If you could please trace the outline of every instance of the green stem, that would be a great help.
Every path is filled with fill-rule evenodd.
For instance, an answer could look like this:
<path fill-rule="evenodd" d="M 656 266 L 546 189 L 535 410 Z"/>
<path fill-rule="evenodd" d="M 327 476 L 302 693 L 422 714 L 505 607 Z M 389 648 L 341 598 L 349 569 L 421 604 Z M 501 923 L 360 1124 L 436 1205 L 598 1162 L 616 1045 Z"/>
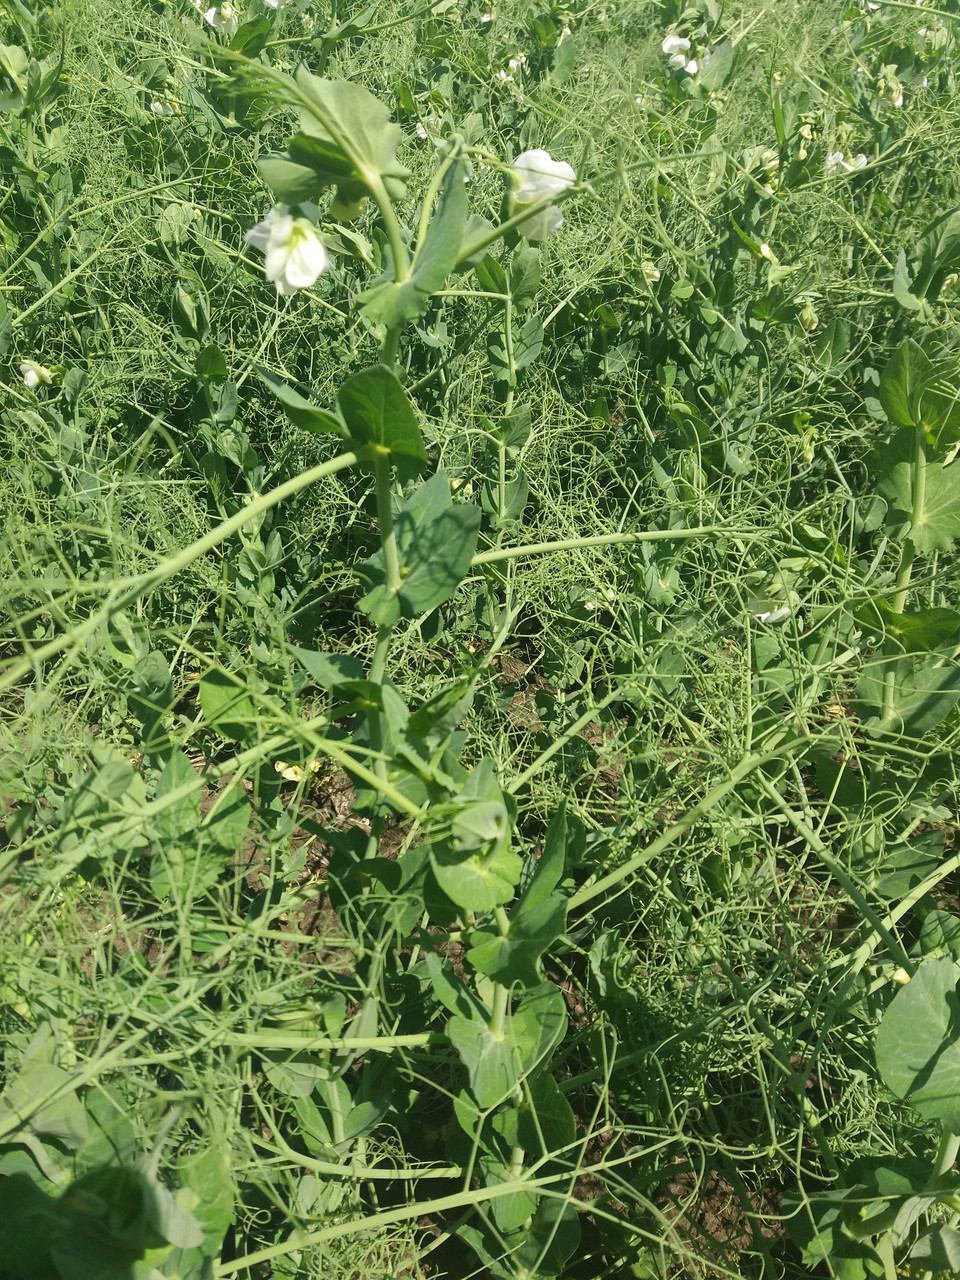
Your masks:
<path fill-rule="evenodd" d="M 767 536 L 754 530 L 742 531 L 720 525 L 713 525 L 673 530 L 655 530 L 643 532 L 622 532 L 495 549 L 476 554 L 471 561 L 471 569 L 483 565 L 532 555 L 553 553 L 592 547 L 720 535 L 745 539 L 752 538 L 760 539 Z"/>
<path fill-rule="evenodd" d="M 410 256 L 402 236 L 399 222 L 391 199 L 379 174 L 364 174 L 363 179 L 378 206 L 390 246 L 394 265 L 394 281 L 399 284 L 407 280 L 411 273 Z"/>
<path fill-rule="evenodd" d="M 492 1034 L 498 1038 L 503 1038 L 505 1031 L 505 1024 L 509 1001 L 509 988 L 497 983 L 494 988 L 492 1013 L 489 1027 Z"/>
<path fill-rule="evenodd" d="M 324 1081 L 323 1092 L 331 1120 L 331 1125 L 333 1145 L 338 1147 L 344 1141 L 345 1125 L 345 1114 L 338 1088 L 339 1080 Z"/>
<path fill-rule="evenodd" d="M 389 368 L 396 367 L 399 345 L 400 327 L 392 327 L 387 329 L 381 348 L 381 362 Z"/>
<path fill-rule="evenodd" d="M 926 459 L 923 428 L 917 427 L 915 435 L 915 447 L 912 486 L 911 534 L 922 522 L 925 505 L 926 475 Z M 895 613 L 903 614 L 908 598 L 913 566 L 916 556 L 915 544 L 912 536 L 904 540 L 894 595 L 890 605 Z M 884 684 L 883 715 L 884 720 L 891 718 L 896 698 L 896 670 L 890 669 L 885 673 Z"/>
<path fill-rule="evenodd" d="M 372 446 L 374 453 L 374 461 L 376 481 L 376 494 L 379 529 L 384 555 L 387 588 L 391 595 L 395 595 L 399 592 L 402 582 L 398 553 L 393 523 L 391 477 L 389 451 L 378 446 Z"/>
<path fill-rule="evenodd" d="M 917 967 L 900 942 L 889 929 L 884 921 L 868 902 L 861 886 L 829 852 L 823 842 L 801 815 L 791 808 L 769 780 L 761 772 L 755 781 L 815 853 L 831 875 L 844 889 L 865 920 L 886 944 L 891 959 L 912 975 Z"/>
<path fill-rule="evenodd" d="M 795 750 L 804 749 L 808 745 L 801 740 L 788 742 L 766 752 L 752 754 L 742 759 L 724 782 L 715 787 L 696 805 L 648 846 L 624 864 L 592 883 L 588 883 L 569 899 L 569 909 L 577 908 L 605 895 L 666 849 L 682 835 L 704 814 L 708 812 L 726 795 L 737 788 L 744 779 L 764 764 Z"/>
<path fill-rule="evenodd" d="M 112 587 L 108 598 L 97 612 L 65 633 L 8 665 L 0 679 L 0 692 L 13 686 L 22 678 L 48 659 L 73 646 L 78 647 L 117 613 L 161 583 L 175 576 L 267 511 L 317 481 L 352 466 L 368 455 L 349 451 L 308 470 L 256 498 L 230 518 L 174 556 L 162 561 L 153 569 L 132 579 L 120 579 Z"/>

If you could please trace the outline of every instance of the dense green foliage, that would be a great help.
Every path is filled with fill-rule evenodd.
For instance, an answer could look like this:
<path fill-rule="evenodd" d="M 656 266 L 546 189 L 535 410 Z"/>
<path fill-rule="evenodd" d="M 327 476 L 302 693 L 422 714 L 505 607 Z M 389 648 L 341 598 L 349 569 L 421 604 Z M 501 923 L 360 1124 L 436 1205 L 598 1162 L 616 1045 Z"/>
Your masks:
<path fill-rule="evenodd" d="M 462 4 L 447 0 L 230 6 L 3 0 L 0 51 L 0 1280 L 241 1280 L 398 1277 L 943 1276 L 960 1270 L 957 767 L 960 726 L 960 462 L 960 133 L 958 5 L 599 2 Z M 292 208 L 282 261 L 245 237 L 277 201 Z M 557 169 L 540 205 L 523 184 L 522 158 L 547 151 Z M 311 283 L 289 280 L 297 244 Z"/>

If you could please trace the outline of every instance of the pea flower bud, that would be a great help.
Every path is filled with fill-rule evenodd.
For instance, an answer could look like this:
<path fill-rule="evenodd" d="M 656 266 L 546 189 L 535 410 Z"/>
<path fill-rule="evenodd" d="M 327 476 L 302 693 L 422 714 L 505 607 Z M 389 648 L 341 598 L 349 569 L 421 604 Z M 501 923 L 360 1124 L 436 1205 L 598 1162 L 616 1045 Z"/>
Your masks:
<path fill-rule="evenodd" d="M 511 179 L 513 186 L 511 209 L 514 214 L 549 196 L 556 196 L 573 186 L 576 181 L 575 171 L 567 162 L 553 160 L 546 150 L 536 149 L 521 153 L 511 167 Z M 533 214 L 519 225 L 518 229 L 528 240 L 542 240 L 557 230 L 563 224 L 563 217 L 558 209 L 547 206 Z"/>
<path fill-rule="evenodd" d="M 53 379 L 53 374 L 49 369 L 32 361 L 26 360 L 20 362 L 20 372 L 27 389 L 34 390 L 41 384 L 50 384 Z"/>

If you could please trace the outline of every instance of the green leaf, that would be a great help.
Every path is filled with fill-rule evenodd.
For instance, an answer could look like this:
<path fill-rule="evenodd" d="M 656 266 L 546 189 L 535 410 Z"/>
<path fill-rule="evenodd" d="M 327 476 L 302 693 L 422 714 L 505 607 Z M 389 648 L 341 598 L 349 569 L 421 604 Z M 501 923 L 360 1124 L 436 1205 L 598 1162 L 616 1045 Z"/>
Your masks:
<path fill-rule="evenodd" d="M 567 1010 L 562 994 L 551 982 L 544 982 L 540 987 L 525 994 L 512 1020 L 514 1033 L 523 1043 L 531 1045 L 524 1058 L 524 1070 L 528 1071 L 548 1060 L 553 1051 L 562 1040 L 567 1028 Z"/>
<path fill-rule="evenodd" d="M 264 16 L 257 19 L 245 22 L 240 25 L 230 42 L 229 47 L 232 51 L 244 54 L 247 58 L 256 58 L 264 48 L 271 33 L 271 21 L 269 16 Z"/>
<path fill-rule="evenodd" d="M 257 164 L 263 179 L 278 203 L 294 206 L 318 201 L 324 185 L 313 167 L 296 163 L 282 155 L 269 155 L 258 158 Z"/>
<path fill-rule="evenodd" d="M 226 1150 L 221 1145 L 211 1145 L 205 1150 L 180 1158 L 177 1166 L 182 1183 L 194 1191 L 198 1201 L 193 1212 L 203 1231 L 202 1253 L 210 1257 L 219 1257 L 223 1240 L 233 1219 L 235 1187 Z"/>
<path fill-rule="evenodd" d="M 883 472 L 878 483 L 878 491 L 888 504 L 886 527 L 890 535 L 898 538 L 909 537 L 918 552 L 949 551 L 960 534 L 960 466 L 953 464 L 944 468 L 938 461 L 926 457 L 919 463 L 923 468 L 922 508 L 917 520 L 913 519 L 914 495 L 918 466 L 916 429 L 906 428 L 897 434 L 883 453 Z"/>
<path fill-rule="evenodd" d="M 360 574 L 374 585 L 358 604 L 377 625 L 394 624 L 400 617 L 413 618 L 428 612 L 450 598 L 467 573 L 475 550 L 481 515 L 479 509 L 471 504 L 453 502 L 446 476 L 438 471 L 414 493 L 396 519 L 395 534 L 400 564 L 401 581 L 400 590 L 392 594 L 387 585 L 384 555 L 381 551 L 357 567 Z"/>
<path fill-rule="evenodd" d="M 473 266 L 478 283 L 485 292 L 500 294 L 506 296 L 508 292 L 508 283 L 506 274 L 502 266 L 488 251 L 483 258 Z"/>
<path fill-rule="evenodd" d="M 576 1250 L 581 1238 L 580 1216 L 575 1207 L 565 1199 L 544 1196 L 528 1229 L 518 1234 L 519 1242 L 510 1253 L 511 1266 L 516 1269 L 514 1274 L 544 1277 L 556 1277 L 562 1273 L 568 1260 Z"/>
<path fill-rule="evenodd" d="M 935 727 L 949 714 L 960 696 L 960 668 L 952 666 L 930 667 L 914 656 L 907 655 L 899 658 L 880 657 L 866 664 L 857 685 L 857 699 L 853 706 L 871 734 L 895 733 L 918 737 Z M 892 702 L 887 708 L 888 677 L 893 689 Z"/>
<path fill-rule="evenodd" d="M 514 337 L 514 370 L 519 371 L 530 365 L 539 354 L 543 346 L 544 334 L 543 322 L 537 314 L 530 314 Z"/>
<path fill-rule="evenodd" d="M 414 257 L 411 273 L 405 281 L 398 282 L 392 278 L 379 281 L 358 296 L 357 303 L 360 311 L 373 322 L 396 328 L 424 314 L 430 306 L 433 294 L 442 288 L 458 260 L 467 213 L 467 201 L 462 160 L 458 158 L 452 163 L 443 180 L 438 206 L 430 222 L 425 236 Z"/>
<path fill-rule="evenodd" d="M 163 841 L 173 841 L 184 835 L 194 832 L 200 821 L 200 789 L 195 784 L 191 789 L 158 812 L 153 823 L 156 836 Z M 167 760 L 158 783 L 156 794 L 156 801 L 163 800 L 187 785 L 197 783 L 197 775 L 186 755 L 181 750 L 173 750 Z"/>
<path fill-rule="evenodd" d="M 845 1229 L 845 1219 L 855 1217 L 859 1200 L 864 1188 L 842 1186 L 810 1197 L 805 1192 L 801 1195 L 789 1191 L 784 1194 L 783 1201 L 790 1236 L 800 1248 L 802 1260 L 807 1267 L 813 1268 L 829 1259 L 829 1273 L 834 1280 L 879 1280 L 887 1274 L 880 1257 L 867 1240 L 853 1240 Z"/>
<path fill-rule="evenodd" d="M 74 1157 L 76 1177 L 107 1164 L 132 1163 L 136 1152 L 136 1139 L 127 1104 L 111 1086 L 99 1084 L 91 1087 L 85 1095 L 84 1106 L 87 1116 L 88 1132 L 86 1138 Z"/>
<path fill-rule="evenodd" d="M 879 393 L 880 402 L 890 421 L 901 426 L 915 426 L 919 421 L 920 396 L 933 374 L 933 365 L 918 344 L 913 339 L 906 339 L 896 350 L 887 362 L 881 374 Z"/>
<path fill-rule="evenodd" d="M 727 82 L 733 72 L 736 52 L 733 42 L 726 39 L 712 50 L 712 55 L 708 64 L 700 73 L 699 79 L 701 87 L 707 92 L 711 92 L 720 88 Z"/>
<path fill-rule="evenodd" d="M 21 1172 L 0 1177 L 0 1252 L 4 1273 L 16 1280 L 64 1280 L 50 1257 L 50 1248 L 62 1227 L 56 1211 L 56 1202 L 39 1188 L 27 1174 Z"/>
<path fill-rule="evenodd" d="M 204 1229 L 191 1211 L 186 1208 L 180 1196 L 176 1196 L 151 1173 L 144 1169 L 140 1173 L 142 1184 L 145 1211 L 151 1224 L 170 1244 L 186 1249 L 198 1247 L 204 1243 Z"/>
<path fill-rule="evenodd" d="M 484 759 L 471 773 L 463 789 L 454 801 L 459 809 L 451 825 L 450 839 L 431 844 L 430 857 L 436 879 L 444 892 L 457 906 L 470 911 L 488 911 L 513 897 L 515 888 L 522 872 L 522 860 L 510 847 L 516 812 L 515 802 L 500 790 L 490 759 Z"/>
<path fill-rule="evenodd" d="M 550 1155 L 562 1155 L 570 1160 L 576 1137 L 576 1120 L 571 1106 L 552 1075 L 547 1072 L 530 1078 L 527 1085 L 529 1096 L 517 1110 L 518 1130 L 518 1144 L 537 1159 Z"/>
<path fill-rule="evenodd" d="M 300 663 L 319 686 L 327 691 L 332 693 L 339 689 L 348 681 L 362 681 L 364 673 L 362 663 L 354 655 L 344 654 L 324 653 L 305 649 L 288 643 L 287 649 Z"/>
<path fill-rule="evenodd" d="M 957 376 L 956 365 L 942 371 L 942 375 L 925 388 L 920 403 L 920 422 L 928 437 L 938 449 L 946 449 L 960 440 L 960 389 L 955 384 Z"/>
<path fill-rule="evenodd" d="M 541 1196 L 535 1192 L 519 1189 L 509 1194 L 500 1196 L 491 1201 L 490 1212 L 499 1231 L 508 1235 L 518 1230 L 535 1211 Z M 490 1153 L 479 1156 L 480 1172 L 485 1186 L 493 1186 L 511 1181 L 514 1177 L 509 1166 L 499 1154 Z"/>
<path fill-rule="evenodd" d="M 338 395 L 338 407 L 351 436 L 362 443 L 371 443 L 389 451 L 391 461 L 404 479 L 421 473 L 427 461 L 423 440 L 414 408 L 406 392 L 393 372 L 382 363 L 352 376 L 343 384 Z"/>
<path fill-rule="evenodd" d="M 531 1053 L 530 1037 L 526 1027 L 516 1028 L 511 1017 L 507 1016 L 503 1035 L 496 1035 L 481 1017 L 466 1018 L 458 1014 L 448 1020 L 446 1031 L 467 1069 L 471 1090 L 479 1106 L 485 1110 L 508 1098 L 522 1076 L 524 1059 Z"/>
<path fill-rule="evenodd" d="M 563 875 L 567 841 L 567 826 L 566 801 L 562 800 L 548 827 L 544 841 L 544 847 L 531 880 L 524 892 L 521 901 L 522 910 L 542 903 L 552 896 Z"/>
<path fill-rule="evenodd" d="M 214 667 L 202 677 L 200 684 L 200 703 L 205 718 L 212 728 L 225 737 L 241 742 L 249 743 L 256 739 L 258 719 L 258 713 L 242 682 L 219 667 Z"/>
<path fill-rule="evenodd" d="M 956 1228 L 945 1225 L 936 1225 L 919 1238 L 907 1257 L 923 1271 L 938 1275 L 960 1274 L 960 1232 Z"/>
<path fill-rule="evenodd" d="M 168 741 L 162 722 L 165 715 L 174 705 L 176 697 L 169 665 L 163 654 L 157 650 L 152 650 L 136 661 L 129 677 L 130 686 L 127 692 L 127 706 L 132 715 L 141 721 L 143 728 L 142 740 L 147 750 L 155 744 Z"/>
<path fill-rule="evenodd" d="M 88 1125 L 86 1113 L 74 1089 L 70 1088 L 58 1098 L 44 1105 L 21 1124 L 21 1128 L 41 1137 L 53 1138 L 72 1150 L 81 1147 L 88 1135 Z M 13 1113 L 25 1113 L 32 1109 L 38 1097 L 70 1084 L 71 1076 L 62 1068 L 50 1062 L 28 1060 L 16 1078 L 10 1082 L 0 1097 L 0 1117 L 11 1117 Z"/>
<path fill-rule="evenodd" d="M 360 84 L 352 81 L 329 81 L 313 75 L 301 64 L 294 77 L 297 86 L 308 101 L 300 110 L 300 128 L 312 145 L 308 148 L 300 136 L 292 140 L 290 150 L 293 159 L 310 165 L 322 185 L 358 184 L 366 192 L 371 178 L 380 178 L 392 199 L 403 197 L 409 171 L 400 164 L 396 154 L 403 137 L 401 127 L 390 120 L 389 109 Z"/>
<path fill-rule="evenodd" d="M 953 959 L 944 958 L 924 964 L 898 993 L 884 1016 L 876 1035 L 875 1053 L 877 1065 L 884 1082 L 891 1091 L 911 1104 L 924 1118 L 938 1120 L 956 1133 L 960 1133 L 960 1040 L 956 1031 L 960 1017 L 960 1000 L 957 993 L 960 968 Z"/>
<path fill-rule="evenodd" d="M 239 848 L 248 829 L 251 815 L 251 807 L 242 783 L 234 782 L 222 791 L 198 830 L 198 836 L 204 845 L 211 847 L 219 854 L 231 855 Z"/>
<path fill-rule="evenodd" d="M 279 399 L 288 418 L 297 426 L 307 431 L 317 434 L 334 434 L 346 439 L 347 433 L 343 424 L 333 413 L 313 405 L 297 393 L 275 374 L 260 366 L 255 366 L 255 370 L 261 379 Z"/>
<path fill-rule="evenodd" d="M 197 356 L 195 362 L 195 369 L 198 376 L 205 379 L 222 379 L 227 377 L 227 367 L 223 352 L 215 342 L 205 346 Z"/>
<path fill-rule="evenodd" d="M 153 851 L 150 869 L 151 885 L 159 898 L 171 897 L 179 901 L 191 900 L 213 885 L 223 873 L 230 858 L 241 843 L 249 825 L 250 806 L 242 785 L 237 781 L 223 791 L 201 824 L 200 791 L 195 788 L 171 807 L 160 811 L 153 824 L 159 842 Z M 173 751 L 165 767 L 157 793 L 159 799 L 186 784 L 196 782 L 196 774 L 185 755 L 179 751 Z"/>
<path fill-rule="evenodd" d="M 960 261 L 960 210 L 953 210 L 941 216 L 924 231 L 917 245 L 918 268 L 916 290 L 921 297 L 936 300 L 948 275 L 952 274 Z"/>
<path fill-rule="evenodd" d="M 901 250 L 898 257 L 893 276 L 893 293 L 895 300 L 908 310 L 915 311 L 920 310 L 921 302 L 911 291 L 911 280 L 908 269 L 905 250 Z"/>
<path fill-rule="evenodd" d="M 535 987 L 544 979 L 539 966 L 540 958 L 563 932 L 566 924 L 566 901 L 561 897 L 522 907 L 513 913 L 507 938 L 483 929 L 473 932 L 467 958 L 471 965 L 503 985 L 519 984 L 526 987 Z"/>
<path fill-rule="evenodd" d="M 883 600 L 876 606 L 881 615 L 886 631 L 900 639 L 908 652 L 931 651 L 956 640 L 960 631 L 960 613 L 952 609 L 935 607 L 899 613 L 894 612 Z"/>
<path fill-rule="evenodd" d="M 538 248 L 526 247 L 515 254 L 510 265 L 509 284 L 509 292 L 514 306 L 521 309 L 534 301 L 539 290 L 541 278 L 541 256 Z"/>
<path fill-rule="evenodd" d="M 467 911 L 480 912 L 493 910 L 496 905 L 509 901 L 513 894 L 522 864 L 521 859 L 512 851 L 499 847 L 486 857 L 474 855 L 467 858 L 454 860 L 446 854 L 431 850 L 431 859 L 438 884 L 453 903 Z"/>
<path fill-rule="evenodd" d="M 828 369 L 835 368 L 840 362 L 847 350 L 849 342 L 849 337 L 847 328 L 842 321 L 835 319 L 826 327 L 817 343 L 815 350 L 815 358 L 820 365 Z"/>

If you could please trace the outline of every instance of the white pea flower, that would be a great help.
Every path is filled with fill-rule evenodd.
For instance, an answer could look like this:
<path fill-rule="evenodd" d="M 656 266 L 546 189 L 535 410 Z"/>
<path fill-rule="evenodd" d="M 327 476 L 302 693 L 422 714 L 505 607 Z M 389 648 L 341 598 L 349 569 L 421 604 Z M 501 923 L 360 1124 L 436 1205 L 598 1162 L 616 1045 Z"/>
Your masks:
<path fill-rule="evenodd" d="M 775 624 L 784 621 L 792 615 L 793 611 L 792 606 L 786 605 L 779 608 L 771 610 L 757 609 L 750 610 L 758 622 L 769 624 Z"/>
<path fill-rule="evenodd" d="M 276 10 L 283 10 L 289 2 L 289 0 L 263 0 L 267 7 Z"/>
<path fill-rule="evenodd" d="M 647 281 L 651 283 L 657 282 L 661 278 L 661 273 L 652 260 L 646 259 L 641 264 L 641 269 Z"/>
<path fill-rule="evenodd" d="M 24 385 L 31 390 L 36 389 L 39 385 L 52 383 L 53 377 L 51 370 L 33 361 L 26 360 L 20 362 L 20 372 L 22 376 Z"/>
<path fill-rule="evenodd" d="M 496 74 L 496 78 L 502 82 L 514 82 L 514 76 L 507 73 L 507 71 L 503 69 L 499 69 Z"/>
<path fill-rule="evenodd" d="M 675 35 L 668 35 L 662 42 L 662 51 L 668 58 L 671 66 L 678 69 L 684 66 L 687 60 L 686 55 L 690 51 L 691 43 L 689 39 Z"/>
<path fill-rule="evenodd" d="M 173 104 L 166 100 L 161 100 L 155 99 L 150 101 L 149 108 L 150 112 L 158 116 L 171 116 L 175 114 L 176 110 Z"/>
<path fill-rule="evenodd" d="M 265 273 L 268 280 L 272 281 L 280 294 L 287 296 L 299 289 L 311 286 L 328 265 L 327 254 L 312 224 L 305 218 L 293 218 L 284 204 L 272 209 L 264 219 L 245 234 L 246 243 L 265 252 Z"/>
<path fill-rule="evenodd" d="M 213 6 L 206 9 L 203 14 L 205 21 L 216 30 L 221 32 L 229 38 L 235 34 L 239 26 L 239 17 L 233 5 L 225 1 L 218 6 Z M 201 7 L 198 3 L 197 8 Z"/>
<path fill-rule="evenodd" d="M 869 164 L 867 156 L 863 153 L 857 153 L 849 162 L 842 151 L 828 152 L 824 167 L 825 175 L 829 177 L 844 172 L 848 173 L 863 169 Z"/>
<path fill-rule="evenodd" d="M 418 122 L 415 128 L 416 136 L 423 140 L 426 140 L 428 136 L 428 131 L 422 122 Z"/>
<path fill-rule="evenodd" d="M 479 20 L 482 24 L 486 24 L 492 22 L 493 18 L 492 13 L 485 13 L 480 16 Z"/>
<path fill-rule="evenodd" d="M 553 160 L 546 150 L 536 149 L 521 153 L 511 167 L 511 178 L 513 185 L 512 212 L 516 213 L 548 196 L 557 196 L 574 185 L 576 181 L 575 171 L 567 162 Z M 557 230 L 564 223 L 560 210 L 548 206 L 531 215 L 517 228 L 528 240 L 542 240 Z"/>
<path fill-rule="evenodd" d="M 687 58 L 691 48 L 691 41 L 687 38 L 669 34 L 662 42 L 662 51 L 668 58 L 669 64 L 673 69 L 681 70 L 691 75 L 696 75 L 701 65 L 706 65 L 706 59 L 708 55 L 705 54 L 699 63 L 696 58 Z"/>

